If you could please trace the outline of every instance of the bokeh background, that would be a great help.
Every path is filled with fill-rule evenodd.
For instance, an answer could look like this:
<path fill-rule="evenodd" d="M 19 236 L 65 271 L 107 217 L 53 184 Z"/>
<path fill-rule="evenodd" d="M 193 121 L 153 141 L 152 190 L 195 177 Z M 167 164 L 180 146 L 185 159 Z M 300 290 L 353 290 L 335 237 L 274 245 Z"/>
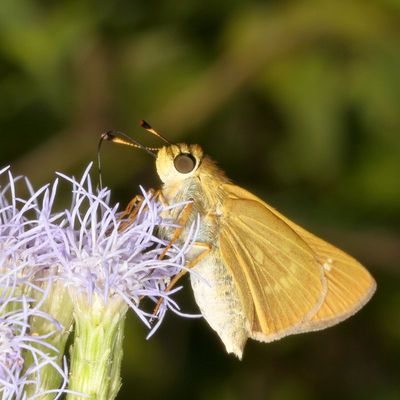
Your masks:
<path fill-rule="evenodd" d="M 400 109 L 400 4 L 399 0 L 265 1 L 224 0 L 180 1 L 0 0 L 0 165 L 11 164 L 15 172 L 27 174 L 37 186 L 53 179 L 55 170 L 79 175 L 88 162 L 95 159 L 99 133 L 110 128 L 122 130 L 148 145 L 160 144 L 136 124 L 143 117 L 172 141 L 199 142 L 237 184 L 250 189 L 303 226 L 345 249 L 363 262 L 377 279 L 379 289 L 370 303 L 355 318 L 323 332 L 295 336 L 270 344 L 248 343 L 242 363 L 226 354 L 218 338 L 202 320 L 186 320 L 171 315 L 152 340 L 145 341 L 146 329 L 132 316 L 127 327 L 122 389 L 118 399 L 265 399 L 276 400 L 329 399 L 400 399 Z M 125 204 L 138 190 L 138 185 L 159 186 L 152 159 L 139 151 L 107 143 L 103 147 L 103 179 L 113 190 L 115 200 Z M 198 312 L 188 285 L 178 297 L 185 312 Z"/>

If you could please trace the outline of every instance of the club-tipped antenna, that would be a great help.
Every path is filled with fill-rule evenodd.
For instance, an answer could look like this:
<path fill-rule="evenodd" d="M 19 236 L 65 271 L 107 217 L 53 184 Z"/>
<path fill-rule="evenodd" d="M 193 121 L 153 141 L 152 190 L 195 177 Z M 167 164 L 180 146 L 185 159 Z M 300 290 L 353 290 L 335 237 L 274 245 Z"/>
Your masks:
<path fill-rule="evenodd" d="M 140 126 L 142 127 L 150 133 L 156 136 L 161 139 L 169 145 L 171 145 L 171 142 L 170 142 L 162 135 L 154 129 L 152 128 L 150 124 L 148 124 L 145 120 L 141 120 L 140 122 Z"/>
<path fill-rule="evenodd" d="M 153 157 L 156 158 L 156 154 L 155 153 L 160 149 L 157 147 L 148 147 L 143 145 L 122 132 L 113 130 L 106 132 L 102 134 L 103 140 L 113 141 L 112 142 L 129 146 L 144 150 L 145 151 Z"/>
<path fill-rule="evenodd" d="M 102 144 L 104 140 L 111 141 L 118 144 L 121 144 L 136 148 L 141 149 L 145 151 L 153 157 L 156 158 L 155 152 L 159 150 L 159 148 L 153 147 L 147 147 L 138 142 L 122 132 L 114 130 L 110 130 L 101 134 L 101 136 L 98 144 L 97 155 L 98 168 L 99 180 L 99 186 L 101 190 L 103 188 L 102 175 L 102 168 L 101 157 L 100 152 Z"/>

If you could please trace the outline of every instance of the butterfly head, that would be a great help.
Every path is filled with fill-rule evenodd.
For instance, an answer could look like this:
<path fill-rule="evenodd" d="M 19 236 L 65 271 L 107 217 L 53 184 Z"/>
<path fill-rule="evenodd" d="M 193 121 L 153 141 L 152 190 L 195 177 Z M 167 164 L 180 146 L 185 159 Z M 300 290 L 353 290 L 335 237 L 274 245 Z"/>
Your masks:
<path fill-rule="evenodd" d="M 181 182 L 189 178 L 204 175 L 210 175 L 217 170 L 215 165 L 208 157 L 204 157 L 203 149 L 197 144 L 188 145 L 184 143 L 176 144 L 170 143 L 166 138 L 156 131 L 145 121 L 140 121 L 141 126 L 149 132 L 165 142 L 166 145 L 159 147 L 149 147 L 145 146 L 121 132 L 117 131 L 108 131 L 102 134 L 99 144 L 99 150 L 103 140 L 106 140 L 144 150 L 156 159 L 156 167 L 158 175 L 163 183 L 167 183 L 172 182 L 176 183 Z M 100 169 L 100 161 L 99 163 L 99 171 Z M 219 171 L 219 175 L 223 174 Z"/>
<path fill-rule="evenodd" d="M 159 176 L 163 183 L 175 181 L 182 181 L 197 175 L 199 172 L 204 155 L 201 147 L 195 144 L 190 145 L 182 143 L 180 144 L 174 144 L 162 147 L 158 150 L 156 160 L 156 168 Z"/>

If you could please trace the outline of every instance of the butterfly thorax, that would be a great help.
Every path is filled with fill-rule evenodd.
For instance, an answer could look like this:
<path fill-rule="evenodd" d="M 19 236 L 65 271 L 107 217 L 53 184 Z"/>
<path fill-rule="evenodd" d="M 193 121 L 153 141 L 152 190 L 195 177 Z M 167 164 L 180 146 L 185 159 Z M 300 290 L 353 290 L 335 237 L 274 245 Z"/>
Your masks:
<path fill-rule="evenodd" d="M 210 244 L 211 240 L 215 242 L 215 236 L 218 225 L 225 193 L 223 189 L 223 185 L 230 182 L 223 172 L 216 165 L 209 157 L 203 157 L 200 165 L 195 174 L 183 179 L 179 177 L 165 181 L 161 190 L 162 195 L 168 205 L 177 204 L 187 202 L 192 202 L 192 211 L 185 225 L 188 229 L 195 218 L 200 217 L 201 224 L 199 240 L 205 241 Z M 177 220 L 182 212 L 183 206 L 172 210 L 170 217 Z"/>

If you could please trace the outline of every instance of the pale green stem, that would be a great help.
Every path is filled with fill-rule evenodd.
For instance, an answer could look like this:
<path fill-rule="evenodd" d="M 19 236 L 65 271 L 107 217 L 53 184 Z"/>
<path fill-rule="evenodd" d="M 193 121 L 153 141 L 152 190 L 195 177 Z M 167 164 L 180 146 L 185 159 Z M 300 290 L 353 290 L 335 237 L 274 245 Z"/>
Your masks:
<path fill-rule="evenodd" d="M 74 342 L 71 348 L 71 358 L 69 390 L 87 395 L 91 400 L 113 400 L 116 396 L 120 386 L 120 366 L 122 358 L 122 345 L 124 322 L 128 306 L 119 298 L 109 298 L 105 304 L 103 299 L 96 295 L 89 301 L 84 294 L 76 294 L 74 301 L 75 335 Z M 67 400 L 82 400 L 83 397 L 76 394 L 67 394 Z"/>
<path fill-rule="evenodd" d="M 111 372 L 111 380 L 110 395 L 110 399 L 116 398 L 117 395 L 120 389 L 122 384 L 121 379 L 121 366 L 123 354 L 124 327 L 125 323 L 125 316 L 122 320 L 116 335 L 115 342 L 114 350 L 112 352 L 113 358 L 112 362 L 114 367 Z"/>

